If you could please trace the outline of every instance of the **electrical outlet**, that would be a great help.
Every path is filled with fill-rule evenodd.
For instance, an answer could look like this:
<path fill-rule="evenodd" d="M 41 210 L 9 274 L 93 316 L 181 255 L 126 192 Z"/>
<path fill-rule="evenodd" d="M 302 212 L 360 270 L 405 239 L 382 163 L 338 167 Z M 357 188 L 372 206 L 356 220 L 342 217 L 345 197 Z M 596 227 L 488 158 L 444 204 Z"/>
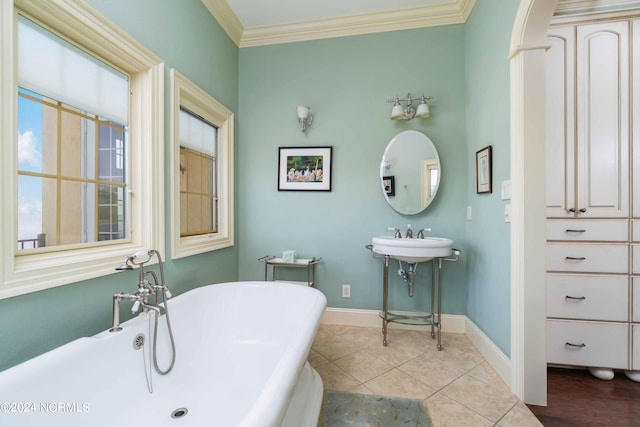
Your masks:
<path fill-rule="evenodd" d="M 342 297 L 345 298 L 350 298 L 351 296 L 351 289 L 350 284 L 343 284 L 342 287 Z"/>

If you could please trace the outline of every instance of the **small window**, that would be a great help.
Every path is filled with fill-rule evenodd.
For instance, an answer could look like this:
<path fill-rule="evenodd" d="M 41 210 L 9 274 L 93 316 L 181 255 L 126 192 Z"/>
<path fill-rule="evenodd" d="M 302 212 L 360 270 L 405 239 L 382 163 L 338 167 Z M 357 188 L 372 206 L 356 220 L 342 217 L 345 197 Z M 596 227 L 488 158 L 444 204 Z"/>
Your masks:
<path fill-rule="evenodd" d="M 214 234 L 218 232 L 217 161 L 217 142 L 218 130 L 216 126 L 181 107 L 179 118 L 180 138 L 180 237 Z"/>
<path fill-rule="evenodd" d="M 233 245 L 233 114 L 225 107 L 175 70 L 171 70 L 172 98 L 172 195 L 172 257 L 177 258 L 213 250 Z"/>

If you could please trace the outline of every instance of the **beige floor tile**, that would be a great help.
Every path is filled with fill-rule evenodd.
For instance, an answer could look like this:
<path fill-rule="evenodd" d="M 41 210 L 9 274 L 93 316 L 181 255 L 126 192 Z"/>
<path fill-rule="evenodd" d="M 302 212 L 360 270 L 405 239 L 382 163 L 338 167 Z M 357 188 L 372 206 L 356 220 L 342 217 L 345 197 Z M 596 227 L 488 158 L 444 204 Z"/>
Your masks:
<path fill-rule="evenodd" d="M 443 347 L 441 351 L 433 351 L 431 350 L 426 353 L 434 359 L 441 362 L 450 368 L 456 370 L 463 372 L 467 372 L 486 361 L 476 349 L 461 349 L 452 345 L 448 345 Z"/>
<path fill-rule="evenodd" d="M 453 369 L 440 361 L 436 360 L 430 355 L 423 355 L 409 361 L 404 364 L 399 366 L 399 369 L 429 386 L 437 390 L 441 389 L 454 381 L 464 373 L 459 370 Z"/>
<path fill-rule="evenodd" d="M 423 400 L 435 392 L 433 388 L 429 387 L 420 381 L 415 379 L 398 369 L 393 369 L 365 383 L 365 385 L 378 395 L 393 397 L 401 397 L 405 398 Z"/>
<path fill-rule="evenodd" d="M 433 427 L 498 426 L 504 427 L 537 426 L 541 425 L 525 405 L 517 399 L 464 334 L 442 333 L 443 350 L 437 351 L 436 340 L 431 338 L 429 329 L 417 331 L 407 331 L 391 327 L 388 332 L 388 347 L 383 347 L 381 329 L 334 325 L 321 325 L 315 338 L 308 360 L 321 376 L 325 389 L 423 400 L 429 412 Z"/>
<path fill-rule="evenodd" d="M 381 344 L 383 336 L 382 335 L 381 328 L 373 328 L 351 327 L 347 327 L 339 334 L 340 337 L 357 345 L 361 348 L 365 348 L 371 345 L 377 344 Z"/>
<path fill-rule="evenodd" d="M 406 341 L 396 341 L 392 342 L 389 342 L 388 346 L 384 347 L 381 343 L 378 345 L 373 345 L 367 348 L 373 355 L 383 360 L 393 366 L 398 366 L 414 358 L 424 354 L 424 350 L 419 348 L 410 342 Z"/>
<path fill-rule="evenodd" d="M 538 427 L 543 426 L 523 402 L 519 402 L 498 422 L 498 426 L 503 427 Z"/>
<path fill-rule="evenodd" d="M 339 335 L 333 335 L 317 338 L 312 345 L 312 349 L 316 351 L 326 358 L 332 361 L 353 353 L 361 349 L 359 345 L 353 342 L 343 338 Z"/>
<path fill-rule="evenodd" d="M 360 385 L 361 383 L 333 363 L 328 363 L 316 368 L 316 369 L 322 380 L 324 389 L 339 391 L 347 391 Z"/>
<path fill-rule="evenodd" d="M 329 362 L 329 360 L 321 354 L 316 351 L 312 349 L 309 352 L 307 359 L 312 367 L 316 368 L 324 364 Z"/>
<path fill-rule="evenodd" d="M 485 361 L 468 372 L 467 374 L 477 379 L 486 383 L 499 383 L 503 382 L 497 373 L 493 370 L 489 364 Z"/>
<path fill-rule="evenodd" d="M 441 393 L 436 393 L 424 401 L 431 423 L 432 427 L 492 427 L 494 423 L 454 400 Z"/>
<path fill-rule="evenodd" d="M 348 392 L 368 395 L 377 395 L 377 393 L 376 393 L 365 385 L 361 384 L 349 390 L 348 391 Z"/>
<path fill-rule="evenodd" d="M 360 351 L 336 360 L 333 362 L 339 367 L 361 382 L 365 382 L 386 372 L 392 369 L 393 366 L 374 356 L 366 349 Z"/>
<path fill-rule="evenodd" d="M 469 375 L 464 375 L 446 387 L 442 389 L 442 393 L 455 400 L 483 416 L 495 422 L 511 409 L 518 400 L 510 391 L 504 383 L 485 383 Z"/>

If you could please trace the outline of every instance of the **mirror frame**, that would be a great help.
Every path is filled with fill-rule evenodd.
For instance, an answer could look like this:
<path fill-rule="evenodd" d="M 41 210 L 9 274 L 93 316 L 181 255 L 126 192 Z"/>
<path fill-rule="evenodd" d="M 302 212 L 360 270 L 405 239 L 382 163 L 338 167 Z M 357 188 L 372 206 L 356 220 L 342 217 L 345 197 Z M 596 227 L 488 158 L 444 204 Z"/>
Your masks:
<path fill-rule="evenodd" d="M 415 215 L 424 211 L 434 200 L 438 192 L 442 178 L 442 168 L 438 152 L 432 140 L 422 132 L 414 130 L 408 130 L 399 133 L 393 137 L 386 147 L 381 160 L 380 167 L 380 172 L 381 188 L 383 195 L 389 206 L 399 213 L 406 215 Z M 409 158 L 404 156 L 406 149 L 401 146 L 410 143 L 416 145 L 424 145 L 425 149 L 425 154 L 435 153 L 435 158 L 431 159 L 419 158 L 420 189 L 419 200 L 415 202 L 411 201 L 411 205 L 407 207 L 402 206 L 395 197 L 402 196 L 403 189 L 407 189 L 406 176 L 398 179 L 399 173 L 391 170 L 392 166 L 389 161 L 402 156 L 403 161 Z M 424 187 L 425 177 L 422 171 L 424 167 L 429 170 L 438 169 L 438 174 L 437 183 L 433 192 L 425 202 L 424 198 L 424 193 L 421 189 Z M 410 148 L 407 154 L 415 158 L 416 152 Z M 399 185 L 400 191 L 395 187 Z M 427 183 L 430 179 L 427 175 Z M 389 154 L 394 154 L 391 158 Z M 416 208 L 411 208 L 415 204 Z M 429 167 L 435 165 L 436 167 Z"/>

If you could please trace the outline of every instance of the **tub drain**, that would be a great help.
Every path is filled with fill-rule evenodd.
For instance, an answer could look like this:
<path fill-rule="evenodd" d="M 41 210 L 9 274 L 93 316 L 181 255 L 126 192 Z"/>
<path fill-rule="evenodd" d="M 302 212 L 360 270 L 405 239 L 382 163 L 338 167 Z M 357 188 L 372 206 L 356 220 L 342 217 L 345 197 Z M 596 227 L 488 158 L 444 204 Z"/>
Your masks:
<path fill-rule="evenodd" d="M 134 337 L 133 344 L 133 348 L 136 350 L 140 350 L 144 344 L 145 340 L 145 338 L 144 334 L 140 333 Z"/>
<path fill-rule="evenodd" d="M 171 417 L 174 419 L 178 419 L 183 417 L 187 415 L 188 411 L 188 409 L 186 408 L 178 408 L 171 413 Z"/>

